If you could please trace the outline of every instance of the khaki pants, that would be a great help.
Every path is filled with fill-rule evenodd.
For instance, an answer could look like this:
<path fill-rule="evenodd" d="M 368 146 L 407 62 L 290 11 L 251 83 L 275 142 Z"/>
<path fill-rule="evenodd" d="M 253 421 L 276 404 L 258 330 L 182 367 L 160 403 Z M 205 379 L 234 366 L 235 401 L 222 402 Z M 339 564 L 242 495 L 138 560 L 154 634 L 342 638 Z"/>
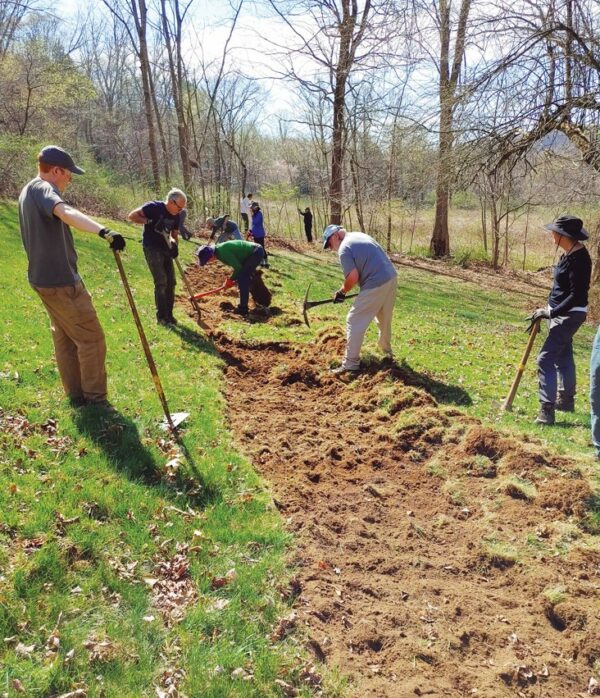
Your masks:
<path fill-rule="evenodd" d="M 90 294 L 82 283 L 78 281 L 75 285 L 63 287 L 33 287 L 41 299 L 50 317 L 56 360 L 65 392 L 69 397 L 77 399 L 82 397 L 91 402 L 105 400 L 107 396 L 107 383 L 105 367 L 106 344 L 104 334 L 93 306 Z"/>
<path fill-rule="evenodd" d="M 391 356 L 392 352 L 391 343 L 391 325 L 397 290 L 397 276 L 382 285 L 373 289 L 361 290 L 348 314 L 346 323 L 347 343 L 345 355 L 342 366 L 347 369 L 357 369 L 360 365 L 360 353 L 364 336 L 369 325 L 374 318 L 377 322 L 379 330 L 379 346 L 384 353 Z"/>

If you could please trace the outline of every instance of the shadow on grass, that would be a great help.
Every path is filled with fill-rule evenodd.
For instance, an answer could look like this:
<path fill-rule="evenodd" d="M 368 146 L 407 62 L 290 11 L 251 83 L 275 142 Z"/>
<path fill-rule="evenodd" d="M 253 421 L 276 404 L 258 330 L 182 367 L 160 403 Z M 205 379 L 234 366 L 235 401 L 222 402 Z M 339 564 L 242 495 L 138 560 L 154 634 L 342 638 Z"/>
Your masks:
<path fill-rule="evenodd" d="M 218 354 L 211 339 L 200 333 L 181 324 L 169 328 L 169 331 L 179 336 L 181 340 L 190 346 L 195 351 L 217 356 Z"/>
<path fill-rule="evenodd" d="M 416 372 L 404 359 L 400 364 L 396 364 L 396 371 L 403 382 L 410 386 L 422 388 L 434 397 L 440 404 L 471 405 L 472 400 L 468 392 L 463 388 L 459 386 L 446 384 L 430 376 Z"/>
<path fill-rule="evenodd" d="M 180 503 L 189 504 L 201 508 L 217 500 L 220 496 L 219 492 L 207 486 L 203 478 L 181 438 L 175 439 L 190 469 L 181 467 L 172 475 L 167 478 L 168 473 L 164 463 L 158 461 L 152 452 L 142 444 L 136 424 L 117 410 L 100 405 L 89 405 L 75 411 L 73 421 L 80 433 L 86 436 L 103 450 L 108 460 L 131 480 L 163 489 L 165 496 L 170 497 Z"/>

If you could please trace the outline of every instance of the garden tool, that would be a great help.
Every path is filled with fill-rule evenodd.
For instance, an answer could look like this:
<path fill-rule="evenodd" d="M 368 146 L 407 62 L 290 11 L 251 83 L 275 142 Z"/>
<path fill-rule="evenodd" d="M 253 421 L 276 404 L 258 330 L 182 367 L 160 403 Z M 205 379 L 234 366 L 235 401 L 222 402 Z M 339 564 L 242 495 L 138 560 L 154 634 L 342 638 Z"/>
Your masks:
<path fill-rule="evenodd" d="M 126 293 L 146 358 L 152 377 L 153 382 L 162 405 L 165 418 L 161 424 L 161 428 L 165 430 L 169 429 L 175 433 L 178 427 L 189 415 L 189 413 L 183 412 L 175 413 L 171 414 L 158 374 L 151 352 L 133 297 L 125 272 L 119 252 L 113 249 L 114 255 L 122 282 Z"/>
<path fill-rule="evenodd" d="M 308 296 L 310 288 L 310 283 L 305 295 L 303 306 L 303 314 L 304 320 L 307 326 L 310 327 L 307 312 L 310 308 L 325 304 L 334 302 L 333 298 L 323 300 L 313 301 L 308 301 Z M 359 294 L 346 295 L 345 299 L 350 299 L 355 297 Z"/>
<path fill-rule="evenodd" d="M 507 398 L 502 405 L 502 411 L 512 411 L 512 405 L 528 359 L 536 337 L 540 329 L 541 318 L 534 321 L 531 326 L 529 338 L 523 355 L 517 368 L 517 372 L 514 379 Z"/>

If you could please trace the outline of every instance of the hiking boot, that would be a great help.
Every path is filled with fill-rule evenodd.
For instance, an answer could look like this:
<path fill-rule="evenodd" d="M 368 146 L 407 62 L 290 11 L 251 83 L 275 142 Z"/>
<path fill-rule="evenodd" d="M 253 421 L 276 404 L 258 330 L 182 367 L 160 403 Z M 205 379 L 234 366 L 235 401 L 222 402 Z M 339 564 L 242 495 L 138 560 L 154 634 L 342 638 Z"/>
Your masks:
<path fill-rule="evenodd" d="M 559 394 L 559 395 L 555 404 L 555 410 L 565 412 L 575 412 L 574 397 L 566 397 Z"/>
<path fill-rule="evenodd" d="M 357 376 L 360 372 L 360 368 L 347 368 L 343 366 L 336 367 L 338 368 L 331 369 L 331 374 L 338 376 L 348 375 L 349 376 Z"/>
<path fill-rule="evenodd" d="M 555 406 L 551 403 L 540 403 L 540 407 L 539 412 L 535 420 L 535 424 L 545 425 L 549 426 L 555 424 Z"/>

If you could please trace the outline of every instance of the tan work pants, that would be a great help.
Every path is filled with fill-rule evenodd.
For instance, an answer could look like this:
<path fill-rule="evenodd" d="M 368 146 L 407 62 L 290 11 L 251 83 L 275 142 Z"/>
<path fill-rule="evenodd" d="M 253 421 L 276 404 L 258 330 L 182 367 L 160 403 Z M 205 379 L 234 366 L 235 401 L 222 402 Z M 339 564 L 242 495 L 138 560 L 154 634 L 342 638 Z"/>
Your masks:
<path fill-rule="evenodd" d="M 106 346 L 104 334 L 95 311 L 90 295 L 83 283 L 79 282 L 72 286 L 50 288 L 46 287 L 34 287 L 49 314 L 57 364 L 65 392 L 69 397 L 77 399 L 82 397 L 91 402 L 105 400 L 107 396 L 107 381 L 105 367 Z"/>
<path fill-rule="evenodd" d="M 350 370 L 360 368 L 360 353 L 364 336 L 369 325 L 374 318 L 377 322 L 379 330 L 379 346 L 385 354 L 392 356 L 391 339 L 391 325 L 397 290 L 397 276 L 382 285 L 373 289 L 361 290 L 348 314 L 346 323 L 347 343 L 345 355 L 342 366 Z"/>

